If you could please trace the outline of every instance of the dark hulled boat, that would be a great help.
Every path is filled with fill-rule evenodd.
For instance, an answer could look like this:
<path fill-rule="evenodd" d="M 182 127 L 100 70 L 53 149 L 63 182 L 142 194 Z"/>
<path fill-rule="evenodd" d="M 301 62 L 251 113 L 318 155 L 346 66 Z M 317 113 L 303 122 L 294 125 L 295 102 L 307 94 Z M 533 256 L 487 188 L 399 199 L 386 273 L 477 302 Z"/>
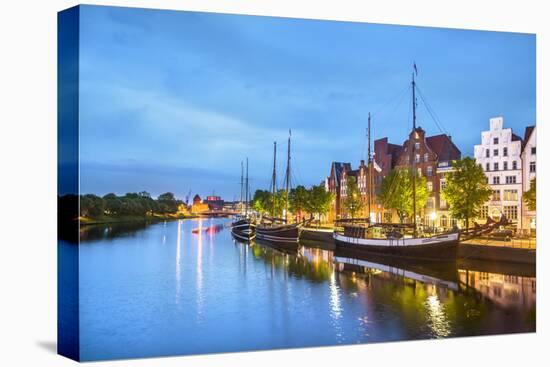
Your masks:
<path fill-rule="evenodd" d="M 244 213 L 235 217 L 231 225 L 231 232 L 233 236 L 240 240 L 245 241 L 249 241 L 253 240 L 256 236 L 255 230 L 256 226 L 254 220 L 250 217 L 248 212 L 249 194 L 248 171 L 248 157 L 246 163 L 246 180 L 247 181 L 243 182 L 243 167 L 241 161 L 241 211 Z M 247 186 L 244 190 L 245 199 L 244 204 L 244 210 L 243 207 L 243 185 Z"/>
<path fill-rule="evenodd" d="M 283 244 L 288 247 L 288 246 L 298 248 L 301 229 L 303 223 L 288 223 L 287 218 L 281 219 L 269 218 L 268 220 L 264 220 L 256 226 L 256 238 L 265 242 L 269 242 L 277 244 Z M 287 165 L 285 181 L 285 216 L 288 217 L 288 197 L 290 185 L 290 146 L 291 142 L 290 137 L 290 130 L 289 132 L 287 158 Z M 274 155 L 272 181 L 271 186 L 273 198 L 274 199 L 277 193 L 276 156 L 276 142 L 274 142 Z M 274 215 L 274 207 L 272 213 Z"/>
<path fill-rule="evenodd" d="M 424 237 L 417 237 L 416 212 L 416 161 L 415 157 L 416 141 L 411 143 L 411 139 L 418 139 L 417 134 L 412 134 L 409 140 L 410 162 L 412 162 L 412 180 L 413 212 L 412 235 L 407 234 L 403 225 L 397 225 L 386 224 L 382 235 L 375 234 L 369 217 L 361 222 L 350 221 L 341 223 L 343 230 L 335 230 L 333 236 L 337 247 L 354 250 L 360 252 L 412 259 L 448 261 L 456 261 L 460 234 L 459 231 Z M 369 140 L 369 155 L 368 159 L 369 167 L 369 183 L 368 187 L 369 211 L 370 216 L 370 202 L 372 194 L 373 159 L 370 148 L 370 113 L 369 116 L 368 132 Z M 413 132 L 416 131 L 416 113 L 415 80 L 413 72 L 412 81 L 412 98 L 413 106 L 412 110 Z"/>

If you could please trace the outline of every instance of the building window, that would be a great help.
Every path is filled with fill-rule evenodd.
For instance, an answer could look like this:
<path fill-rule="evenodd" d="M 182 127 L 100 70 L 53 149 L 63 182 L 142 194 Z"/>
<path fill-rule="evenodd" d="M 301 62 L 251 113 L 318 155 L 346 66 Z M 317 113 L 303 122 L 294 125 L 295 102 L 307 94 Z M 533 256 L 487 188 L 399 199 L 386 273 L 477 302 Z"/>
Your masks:
<path fill-rule="evenodd" d="M 446 182 L 445 180 L 441 180 L 440 183 L 440 190 L 443 191 L 446 187 Z"/>
<path fill-rule="evenodd" d="M 430 177 L 433 175 L 433 168 L 432 166 L 428 166 L 427 169 L 427 176 Z"/>
<path fill-rule="evenodd" d="M 505 180 L 506 184 L 515 184 L 516 182 L 516 176 L 506 176 Z"/>
<path fill-rule="evenodd" d="M 447 216 L 443 215 L 440 219 L 440 223 L 441 227 L 448 227 L 448 221 Z"/>
<path fill-rule="evenodd" d="M 434 198 L 432 197 L 428 197 L 427 203 L 426 206 L 428 209 L 433 209 L 434 207 Z"/>
<path fill-rule="evenodd" d="M 419 168 L 417 170 L 417 177 L 421 177 L 422 175 L 422 170 L 423 169 Z"/>
<path fill-rule="evenodd" d="M 498 156 L 499 155 L 498 152 L 499 152 L 498 149 L 494 149 L 493 152 L 493 156 Z"/>
<path fill-rule="evenodd" d="M 499 170 L 499 164 L 498 162 L 494 162 L 494 170 L 497 171 Z"/>
<path fill-rule="evenodd" d="M 493 144 L 498 144 L 499 140 L 498 137 L 493 139 Z"/>
<path fill-rule="evenodd" d="M 503 200 L 506 201 L 517 201 L 518 197 L 518 193 L 517 190 L 504 190 L 503 196 Z"/>
<path fill-rule="evenodd" d="M 518 213 L 517 206 L 504 206 L 504 215 L 509 219 L 516 220 L 518 215 L 517 215 Z"/>
<path fill-rule="evenodd" d="M 480 211 L 480 215 L 479 215 L 481 219 L 486 219 L 488 216 L 488 206 L 482 206 L 481 210 Z"/>
<path fill-rule="evenodd" d="M 490 171 L 490 163 L 486 163 L 486 171 Z"/>
<path fill-rule="evenodd" d="M 531 147 L 531 153 L 532 155 L 536 155 L 536 147 Z"/>
<path fill-rule="evenodd" d="M 415 149 L 418 150 L 420 149 L 420 143 L 416 142 L 415 145 Z"/>
<path fill-rule="evenodd" d="M 424 156 L 424 160 L 426 163 L 427 161 L 428 163 L 429 157 L 428 153 L 425 153 Z"/>
<path fill-rule="evenodd" d="M 500 190 L 494 190 L 492 191 L 491 200 L 494 201 L 500 201 Z"/>
<path fill-rule="evenodd" d="M 428 181 L 427 184 L 428 191 L 431 192 L 433 191 L 433 183 L 430 181 Z"/>
<path fill-rule="evenodd" d="M 529 171 L 533 173 L 534 172 L 536 172 L 536 162 L 530 162 Z"/>
<path fill-rule="evenodd" d="M 490 150 L 488 149 L 486 149 L 486 158 L 489 158 L 490 156 Z"/>
<path fill-rule="evenodd" d="M 503 163 L 503 170 L 508 170 L 508 162 L 506 161 L 504 162 Z"/>
<path fill-rule="evenodd" d="M 509 148 L 505 147 L 503 149 L 503 156 L 506 157 L 508 156 L 508 149 Z"/>
<path fill-rule="evenodd" d="M 500 177 L 498 176 L 494 176 L 493 179 L 493 184 L 500 184 Z"/>
<path fill-rule="evenodd" d="M 517 170 L 517 161 L 513 161 L 512 164 L 512 168 L 513 170 Z"/>
<path fill-rule="evenodd" d="M 417 154 L 415 156 L 415 162 L 418 163 L 420 162 L 420 156 L 421 155 Z"/>

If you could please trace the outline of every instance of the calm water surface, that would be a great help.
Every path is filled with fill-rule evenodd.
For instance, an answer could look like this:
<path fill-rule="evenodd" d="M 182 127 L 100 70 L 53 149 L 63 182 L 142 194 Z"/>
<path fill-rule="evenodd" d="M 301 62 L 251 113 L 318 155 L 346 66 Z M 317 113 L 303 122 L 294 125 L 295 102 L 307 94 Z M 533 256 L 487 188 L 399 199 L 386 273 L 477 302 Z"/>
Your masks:
<path fill-rule="evenodd" d="M 80 306 L 81 358 L 87 360 L 206 353 L 345 344 L 535 331 L 535 270 L 525 269 L 495 270 L 482 263 L 451 266 L 441 269 L 401 267 L 386 263 L 354 260 L 335 252 L 304 246 L 296 253 L 284 253 L 259 244 L 242 244 L 231 239 L 228 219 L 199 219 L 146 225 L 89 226 L 81 231 L 80 262 Z"/>

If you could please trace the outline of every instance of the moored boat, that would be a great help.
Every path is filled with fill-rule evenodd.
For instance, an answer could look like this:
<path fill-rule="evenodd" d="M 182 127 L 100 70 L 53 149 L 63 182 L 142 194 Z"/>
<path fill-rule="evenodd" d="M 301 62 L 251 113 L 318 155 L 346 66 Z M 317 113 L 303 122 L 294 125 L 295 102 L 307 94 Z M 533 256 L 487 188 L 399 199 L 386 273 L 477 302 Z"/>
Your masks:
<path fill-rule="evenodd" d="M 287 166 L 285 178 L 285 205 L 284 216 L 287 218 L 264 218 L 256 227 L 256 238 L 263 241 L 295 247 L 297 249 L 299 245 L 300 234 L 303 223 L 288 223 L 288 198 L 290 186 L 290 154 L 291 134 L 289 130 L 287 157 Z M 272 214 L 274 217 L 275 211 L 275 198 L 277 194 L 276 154 L 277 148 L 276 142 L 274 142 L 274 152 L 273 169 L 271 186 L 273 202 Z"/>
<path fill-rule="evenodd" d="M 333 236 L 337 247 L 352 249 L 356 251 L 405 258 L 411 258 L 425 260 L 434 260 L 455 261 L 457 257 L 459 239 L 460 235 L 459 230 L 430 236 L 418 236 L 416 220 L 416 177 L 417 173 L 416 164 L 416 142 L 409 143 L 410 161 L 412 165 L 412 197 L 413 201 L 412 224 L 372 224 L 369 217 L 361 221 L 348 220 L 342 222 L 340 226 L 343 230 L 335 230 Z M 369 177 L 368 194 L 369 212 L 370 216 L 370 205 L 372 193 L 373 161 L 370 146 L 370 112 L 368 123 L 369 153 L 368 161 Z M 412 77 L 412 112 L 413 132 L 416 131 L 416 120 L 415 73 Z M 412 134 L 413 139 L 418 139 L 417 134 Z M 377 227 L 382 227 L 381 231 L 373 230 Z M 412 234 L 406 232 L 412 229 Z"/>
<path fill-rule="evenodd" d="M 249 200 L 248 166 L 248 157 L 246 160 L 246 181 L 243 181 L 243 167 L 241 161 L 241 202 L 240 200 L 242 214 L 235 217 L 231 225 L 231 232 L 233 236 L 241 240 L 245 241 L 249 241 L 253 240 L 256 236 L 256 225 L 254 220 L 249 214 L 248 208 Z M 244 202 L 244 208 L 243 205 L 243 192 L 245 197 Z M 242 188 L 244 184 L 246 188 Z"/>

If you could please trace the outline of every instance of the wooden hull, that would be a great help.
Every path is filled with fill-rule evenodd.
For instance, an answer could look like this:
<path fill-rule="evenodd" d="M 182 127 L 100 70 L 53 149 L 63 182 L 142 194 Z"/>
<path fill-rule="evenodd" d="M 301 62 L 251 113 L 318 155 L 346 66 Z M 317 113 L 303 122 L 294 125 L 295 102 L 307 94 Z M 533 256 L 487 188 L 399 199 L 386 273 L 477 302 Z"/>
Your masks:
<path fill-rule="evenodd" d="M 231 229 L 232 235 L 241 240 L 248 241 L 253 240 L 256 236 L 255 229 L 256 225 L 247 219 L 243 219 L 233 222 L 231 225 Z"/>
<path fill-rule="evenodd" d="M 333 233 L 337 248 L 346 249 L 351 251 L 355 251 L 358 255 L 365 254 L 373 254 L 396 257 L 397 258 L 416 259 L 430 261 L 456 261 L 457 257 L 459 238 L 458 233 L 454 233 L 426 238 L 404 239 L 393 240 L 387 239 L 367 239 L 350 237 L 337 233 Z"/>
<path fill-rule="evenodd" d="M 256 228 L 256 239 L 268 242 L 277 243 L 298 244 L 300 235 L 300 224 L 291 224 L 289 225 L 282 225 L 274 226 L 258 225 Z"/>

